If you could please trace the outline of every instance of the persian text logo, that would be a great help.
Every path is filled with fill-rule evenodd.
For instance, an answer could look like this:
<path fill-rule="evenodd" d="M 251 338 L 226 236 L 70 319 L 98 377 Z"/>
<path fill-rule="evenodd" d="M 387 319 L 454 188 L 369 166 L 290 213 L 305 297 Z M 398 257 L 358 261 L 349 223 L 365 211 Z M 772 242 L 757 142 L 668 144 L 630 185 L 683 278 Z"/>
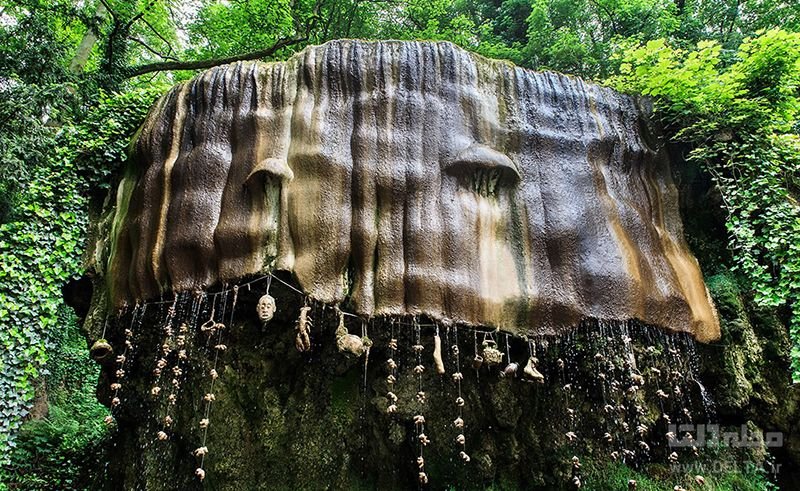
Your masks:
<path fill-rule="evenodd" d="M 720 424 L 669 424 L 667 435 L 670 447 L 680 447 L 725 446 L 735 448 L 756 448 L 764 446 L 771 448 L 783 447 L 783 432 L 772 432 L 750 431 L 746 425 L 741 425 L 740 432 L 728 431 L 720 432 Z"/>

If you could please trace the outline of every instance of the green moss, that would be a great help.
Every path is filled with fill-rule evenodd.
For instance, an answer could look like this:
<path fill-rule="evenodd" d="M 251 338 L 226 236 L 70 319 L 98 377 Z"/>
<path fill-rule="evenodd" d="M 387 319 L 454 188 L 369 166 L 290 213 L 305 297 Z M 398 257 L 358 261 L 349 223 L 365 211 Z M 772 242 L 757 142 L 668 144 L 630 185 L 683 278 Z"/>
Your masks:
<path fill-rule="evenodd" d="M 760 491 L 778 488 L 769 482 L 764 471 L 759 467 L 749 465 L 737 466 L 735 462 L 728 461 L 714 462 L 710 461 L 699 463 L 687 472 L 673 472 L 668 468 L 657 465 L 648 465 L 636 470 L 622 463 L 610 462 L 587 461 L 583 466 L 583 489 L 595 491 L 616 491 L 628 489 L 628 481 L 636 480 L 636 491 L 673 491 L 675 486 L 680 486 L 686 489 L 711 489 L 717 491 Z M 725 470 L 712 473 L 691 472 L 705 468 L 720 469 L 719 463 L 725 464 Z M 705 482 L 705 486 L 699 487 L 695 476 L 700 476 Z"/>

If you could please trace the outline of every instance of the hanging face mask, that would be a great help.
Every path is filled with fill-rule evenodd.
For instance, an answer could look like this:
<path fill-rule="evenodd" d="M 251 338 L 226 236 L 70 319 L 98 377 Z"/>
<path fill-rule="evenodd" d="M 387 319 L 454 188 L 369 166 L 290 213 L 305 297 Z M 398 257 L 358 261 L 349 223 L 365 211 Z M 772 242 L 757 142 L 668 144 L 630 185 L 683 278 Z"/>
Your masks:
<path fill-rule="evenodd" d="M 260 298 L 256 308 L 257 314 L 263 325 L 266 325 L 273 317 L 276 310 L 276 306 L 274 298 L 267 293 Z"/>

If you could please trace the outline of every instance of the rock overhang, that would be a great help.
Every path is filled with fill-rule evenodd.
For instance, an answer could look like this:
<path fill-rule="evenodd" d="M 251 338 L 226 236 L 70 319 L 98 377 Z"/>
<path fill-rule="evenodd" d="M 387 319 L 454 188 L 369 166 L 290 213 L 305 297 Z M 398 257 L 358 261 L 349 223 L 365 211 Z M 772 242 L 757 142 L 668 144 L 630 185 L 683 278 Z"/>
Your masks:
<path fill-rule="evenodd" d="M 515 334 L 558 333 L 588 318 L 615 320 L 636 319 L 706 341 L 719 337 L 719 323 L 696 260 L 685 243 L 669 163 L 637 99 L 561 74 L 533 72 L 471 54 L 448 43 L 336 41 L 308 48 L 284 63 L 238 63 L 214 68 L 171 90 L 152 109 L 133 147 L 129 171 L 119 185 L 112 224 L 100 249 L 111 303 L 116 306 L 156 297 L 164 292 L 200 289 L 277 269 L 290 270 L 307 295 L 327 303 L 349 302 L 357 313 L 364 316 L 420 314 L 475 325 L 494 326 Z"/>

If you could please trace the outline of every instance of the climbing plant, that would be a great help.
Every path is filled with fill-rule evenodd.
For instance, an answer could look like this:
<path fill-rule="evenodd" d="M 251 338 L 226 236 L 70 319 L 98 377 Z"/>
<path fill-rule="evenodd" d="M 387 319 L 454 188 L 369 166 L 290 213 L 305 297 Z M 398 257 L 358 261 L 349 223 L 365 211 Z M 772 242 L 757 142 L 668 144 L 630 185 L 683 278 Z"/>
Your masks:
<path fill-rule="evenodd" d="M 155 98 L 163 90 L 159 86 L 120 94 L 101 94 L 85 120 L 54 129 L 52 152 L 45 154 L 30 170 L 30 177 L 17 197 L 12 217 L 0 225 L 0 357 L 0 463 L 8 463 L 8 451 L 14 447 L 14 435 L 27 413 L 35 393 L 35 385 L 42 373 L 55 334 L 65 326 L 59 325 L 58 314 L 62 305 L 61 288 L 66 281 L 81 273 L 81 258 L 88 219 L 87 206 L 91 192 L 108 185 L 108 177 L 124 160 L 127 144 Z"/>
<path fill-rule="evenodd" d="M 794 345 L 791 352 L 794 380 L 800 380 L 800 206 L 797 201 L 800 182 L 800 139 L 798 135 L 800 107 L 800 34 L 776 30 L 762 31 L 743 42 L 731 63 L 724 63 L 722 45 L 712 41 L 699 42 L 694 50 L 672 47 L 663 40 L 651 41 L 642 46 L 630 46 L 619 54 L 621 74 L 610 79 L 608 83 L 621 90 L 653 96 L 657 111 L 674 140 L 690 143 L 693 147 L 688 159 L 699 162 L 711 175 L 727 209 L 726 225 L 737 268 L 750 279 L 756 302 L 764 306 L 788 308 L 790 312 L 790 335 Z"/>

